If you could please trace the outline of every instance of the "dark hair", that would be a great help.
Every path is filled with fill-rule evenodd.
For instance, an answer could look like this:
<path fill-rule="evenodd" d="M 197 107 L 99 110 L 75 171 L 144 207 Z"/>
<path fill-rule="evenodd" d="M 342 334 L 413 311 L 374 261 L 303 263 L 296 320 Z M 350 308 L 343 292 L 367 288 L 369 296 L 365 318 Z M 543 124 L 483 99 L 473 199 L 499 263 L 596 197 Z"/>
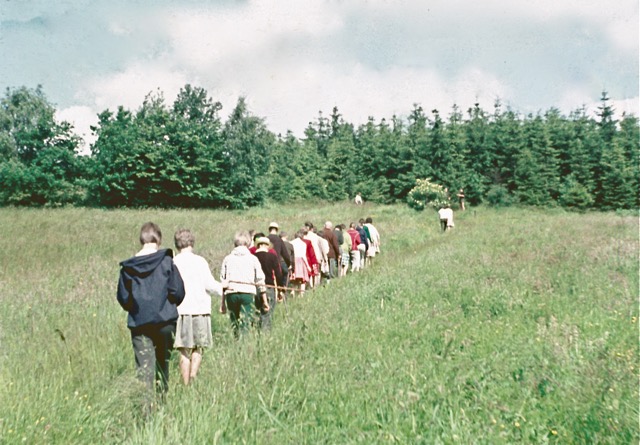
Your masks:
<path fill-rule="evenodd" d="M 148 222 L 143 224 L 140 230 L 140 243 L 144 245 L 145 244 L 152 243 L 161 244 L 162 236 L 161 230 L 158 225 L 152 222 Z"/>
<path fill-rule="evenodd" d="M 258 233 L 254 233 L 253 238 L 254 243 L 256 239 L 261 237 L 265 237 L 265 234 L 262 232 L 256 232 Z"/>
<path fill-rule="evenodd" d="M 365 221 L 367 223 L 372 223 L 372 219 L 371 217 L 367 217 Z"/>

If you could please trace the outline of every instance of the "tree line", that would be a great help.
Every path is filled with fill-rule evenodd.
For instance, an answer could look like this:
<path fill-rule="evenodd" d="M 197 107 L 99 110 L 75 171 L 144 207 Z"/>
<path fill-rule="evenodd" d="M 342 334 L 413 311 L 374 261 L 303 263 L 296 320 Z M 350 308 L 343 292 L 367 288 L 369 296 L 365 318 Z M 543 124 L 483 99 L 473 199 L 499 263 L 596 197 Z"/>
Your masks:
<path fill-rule="evenodd" d="M 226 119 L 220 118 L 221 103 L 213 100 L 203 88 L 185 85 L 171 105 L 166 102 L 161 92 L 150 93 L 136 111 L 120 107 L 100 113 L 94 131 L 97 137 L 88 156 L 78 154 L 82 143 L 69 123 L 55 121 L 55 107 L 48 101 L 41 87 L 7 89 L 0 103 L 0 205 L 35 206 L 81 205 L 96 206 L 244 208 L 265 203 L 315 199 L 334 201 L 348 199 L 359 192 L 369 201 L 384 203 L 405 202 L 417 180 L 426 178 L 451 190 L 463 189 L 470 204 L 558 206 L 579 209 L 630 209 L 639 207 L 639 182 L 640 128 L 637 116 L 624 114 L 618 119 L 605 91 L 595 117 L 580 108 L 565 116 L 556 107 L 536 114 L 523 115 L 496 102 L 489 111 L 477 104 L 465 111 L 454 105 L 447 115 L 415 105 L 406 117 L 371 118 L 359 127 L 344 120 L 337 107 L 326 117 L 321 111 L 298 138 L 291 132 L 276 135 L 268 129 L 263 118 L 252 114 L 242 96 Z"/>

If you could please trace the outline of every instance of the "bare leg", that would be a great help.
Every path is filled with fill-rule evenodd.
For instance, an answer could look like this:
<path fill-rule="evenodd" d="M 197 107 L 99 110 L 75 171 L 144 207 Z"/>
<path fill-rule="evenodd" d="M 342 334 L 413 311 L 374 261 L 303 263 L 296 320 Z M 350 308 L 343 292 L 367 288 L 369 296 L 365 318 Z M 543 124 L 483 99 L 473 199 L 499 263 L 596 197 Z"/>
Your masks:
<path fill-rule="evenodd" d="M 191 371 L 190 373 L 191 366 L 192 350 L 187 348 L 179 348 L 180 354 L 179 366 L 184 385 L 188 385 L 190 381 L 190 377 Z"/>
<path fill-rule="evenodd" d="M 190 378 L 190 380 L 192 380 L 196 377 L 200 367 L 202 360 L 202 351 L 199 349 L 194 349 L 191 355 Z"/>

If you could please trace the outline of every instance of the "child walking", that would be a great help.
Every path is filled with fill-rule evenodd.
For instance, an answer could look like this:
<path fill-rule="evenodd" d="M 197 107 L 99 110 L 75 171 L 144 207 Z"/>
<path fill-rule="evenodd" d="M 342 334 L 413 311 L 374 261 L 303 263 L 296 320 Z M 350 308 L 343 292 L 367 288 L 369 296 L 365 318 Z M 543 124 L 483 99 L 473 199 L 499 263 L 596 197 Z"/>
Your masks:
<path fill-rule="evenodd" d="M 185 295 L 184 284 L 180 274 L 173 261 L 172 249 L 159 249 L 162 238 L 160 228 L 154 222 L 147 222 L 140 229 L 140 241 L 142 248 L 135 256 L 120 263 L 121 268 L 117 291 L 117 300 L 124 310 L 128 312 L 127 326 L 130 330 L 138 376 L 148 389 L 164 395 L 168 389 L 170 353 L 172 349 L 178 315 L 177 306 L 181 304 Z"/>
<path fill-rule="evenodd" d="M 212 306 L 210 293 L 222 297 L 222 285 L 213 278 L 207 260 L 193 252 L 195 237 L 189 229 L 179 229 L 174 236 L 175 247 L 180 251 L 173 260 L 183 279 L 186 293 L 183 302 L 178 308 L 179 317 L 177 321 L 176 334 L 174 345 L 180 352 L 179 368 L 184 384 L 187 385 L 196 378 L 200 367 L 204 350 L 212 345 L 211 320 L 211 310 Z"/>

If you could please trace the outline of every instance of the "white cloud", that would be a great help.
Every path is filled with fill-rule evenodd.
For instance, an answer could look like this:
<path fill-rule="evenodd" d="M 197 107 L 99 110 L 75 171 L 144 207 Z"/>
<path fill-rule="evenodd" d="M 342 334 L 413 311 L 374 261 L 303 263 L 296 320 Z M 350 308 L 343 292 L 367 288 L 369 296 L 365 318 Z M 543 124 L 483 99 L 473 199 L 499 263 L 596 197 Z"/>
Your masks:
<path fill-rule="evenodd" d="M 214 100 L 221 101 L 224 107 L 221 114 L 224 119 L 241 95 L 246 97 L 251 111 L 266 118 L 268 128 L 277 133 L 292 129 L 298 137 L 320 109 L 327 116 L 336 105 L 346 120 L 358 125 L 371 115 L 378 119 L 409 113 L 414 103 L 420 103 L 427 112 L 436 107 L 444 116 L 455 102 L 463 110 L 477 102 L 486 108 L 499 98 L 506 104 L 513 103 L 516 111 L 526 112 L 556 106 L 566 113 L 584 104 L 597 103 L 601 85 L 618 85 L 623 95 L 630 90 L 628 78 L 634 71 L 623 62 L 620 69 L 610 68 L 611 61 L 637 60 L 638 36 L 638 7 L 635 2 L 621 1 L 611 4 L 597 0 L 536 0 L 529 2 L 451 0 L 447 2 L 364 0 L 331 3 L 306 0 L 253 0 L 245 3 L 166 5 L 151 10 L 146 7 L 131 8 L 131 14 L 107 15 L 105 27 L 115 39 L 110 45 L 134 44 L 120 55 L 118 72 L 95 71 L 82 83 L 73 98 L 76 105 L 83 105 L 92 114 L 121 105 L 135 111 L 149 92 L 160 89 L 169 105 L 186 82 L 205 88 Z M 597 40 L 605 34 L 611 42 Z"/>
<path fill-rule="evenodd" d="M 73 125 L 75 133 L 83 139 L 83 145 L 81 148 L 81 154 L 86 155 L 90 154 L 90 145 L 94 143 L 96 139 L 95 135 L 94 135 L 89 127 L 97 125 L 98 121 L 97 114 L 91 107 L 85 106 L 73 106 L 71 107 L 65 108 L 56 112 L 56 120 L 59 122 L 66 121 Z"/>
<path fill-rule="evenodd" d="M 171 103 L 182 86 L 189 82 L 188 76 L 181 72 L 171 70 L 171 67 L 167 65 L 160 59 L 155 61 L 136 62 L 125 70 L 112 75 L 97 76 L 89 80 L 76 96 L 76 100 L 90 103 L 96 110 L 113 109 L 120 105 L 134 110 L 140 107 L 148 93 L 159 90 L 164 96 L 168 103 Z"/>

